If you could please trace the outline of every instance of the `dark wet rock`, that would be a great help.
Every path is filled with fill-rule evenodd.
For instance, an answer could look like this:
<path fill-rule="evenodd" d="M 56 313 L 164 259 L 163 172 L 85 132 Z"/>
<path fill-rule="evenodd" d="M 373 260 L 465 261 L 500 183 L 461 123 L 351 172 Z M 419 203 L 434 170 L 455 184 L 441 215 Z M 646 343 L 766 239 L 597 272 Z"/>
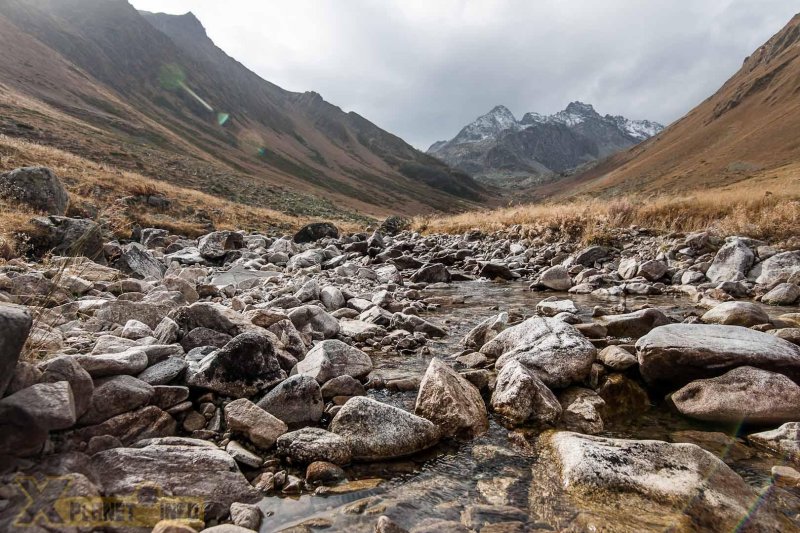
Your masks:
<path fill-rule="evenodd" d="M 735 239 L 720 248 L 706 273 L 706 277 L 713 282 L 738 281 L 745 278 L 747 273 L 753 265 L 755 256 L 752 250 L 742 241 L 738 239 Z"/>
<path fill-rule="evenodd" d="M 679 412 L 692 418 L 706 421 L 726 423 L 779 424 L 800 419 L 800 386 L 783 375 L 756 368 L 744 366 L 736 368 L 718 377 L 694 381 L 672 394 L 672 400 Z"/>
<path fill-rule="evenodd" d="M 56 430 L 68 428 L 75 424 L 76 416 L 73 394 L 70 385 L 66 380 L 52 383 L 39 383 L 8 396 L 0 400 L 0 407 L 9 408 L 14 408 L 24 411 L 35 423 L 39 427 L 46 430 Z"/>
<path fill-rule="evenodd" d="M 562 409 L 560 404 L 555 396 L 545 384 L 534 373 L 517 361 L 512 360 L 500 370 L 491 400 L 492 409 L 512 425 L 520 424 L 529 421 L 553 424 L 560 418 Z"/>
<path fill-rule="evenodd" d="M 69 202 L 69 194 L 57 176 L 47 167 L 23 167 L 4 173 L 0 173 L 0 197 L 23 204 L 34 210 L 50 215 L 65 215 Z"/>
<path fill-rule="evenodd" d="M 488 262 L 483 264 L 478 275 L 481 277 L 491 279 L 498 279 L 509 280 L 516 279 L 510 268 L 504 264 Z"/>
<path fill-rule="evenodd" d="M 327 222 L 319 222 L 309 224 L 300 229 L 294 236 L 292 240 L 296 243 L 308 243 L 317 241 L 326 238 L 331 238 L 335 239 L 339 237 L 338 229 L 332 224 Z"/>
<path fill-rule="evenodd" d="M 572 326 L 554 318 L 534 317 L 503 331 L 481 348 L 480 352 L 497 359 L 496 367 L 500 369 L 512 360 L 516 360 L 532 372 L 549 387 L 562 388 L 574 382 L 583 381 L 588 375 L 596 356 L 596 350 L 592 344 Z"/>
<path fill-rule="evenodd" d="M 324 403 L 318 381 L 312 376 L 299 374 L 291 376 L 280 383 L 258 402 L 258 406 L 284 422 L 291 428 L 295 428 L 318 423 L 324 411 Z"/>
<path fill-rule="evenodd" d="M 140 483 L 145 481 L 160 486 L 162 490 L 171 494 L 179 494 L 183 497 L 202 498 L 206 506 L 206 518 L 220 518 L 228 513 L 230 505 L 235 502 L 253 503 L 260 497 L 258 491 L 251 486 L 239 470 L 233 458 L 212 444 L 205 446 L 190 446 L 154 444 L 140 448 L 118 448 L 98 453 L 91 458 L 92 466 L 100 479 L 107 495 L 126 495 L 134 493 Z"/>
<path fill-rule="evenodd" d="M 166 385 L 182 375 L 188 366 L 184 358 L 180 357 L 170 357 L 149 367 L 137 376 L 138 379 L 151 385 Z"/>
<path fill-rule="evenodd" d="M 622 374 L 614 373 L 602 378 L 596 391 L 605 403 L 600 407 L 600 413 L 604 420 L 619 419 L 628 419 L 633 416 L 643 413 L 650 409 L 651 403 L 647 392 L 635 381 Z"/>
<path fill-rule="evenodd" d="M 412 454 L 432 446 L 438 442 L 440 435 L 438 430 L 432 422 L 397 408 L 366 397 L 356 397 L 347 401 L 335 416 L 330 425 L 330 430 L 344 438 L 351 450 L 354 460 L 367 461 L 400 457 Z"/>
<path fill-rule="evenodd" d="M 444 264 L 438 263 L 432 263 L 424 266 L 415 272 L 411 277 L 411 281 L 414 283 L 422 282 L 427 283 L 449 283 L 451 280 L 451 274 Z"/>
<path fill-rule="evenodd" d="M 443 436 L 463 435 L 473 437 L 488 431 L 488 415 L 485 405 L 478 389 L 438 358 L 433 358 L 420 384 L 415 406 L 415 413 L 435 423 Z"/>
<path fill-rule="evenodd" d="M 557 432 L 544 436 L 542 445 L 559 467 L 555 482 L 574 498 L 580 508 L 599 509 L 584 526 L 592 529 L 602 526 L 612 516 L 602 510 L 612 508 L 616 527 L 633 531 L 640 530 L 642 513 L 647 513 L 648 524 L 656 528 L 670 528 L 716 530 L 734 530 L 746 519 L 749 526 L 764 531 L 790 528 L 788 520 L 767 505 L 753 506 L 760 497 L 742 478 L 716 457 L 693 444 L 674 444 L 658 441 L 613 439 L 565 432 Z M 550 469 L 551 461 L 539 461 Z"/>
<path fill-rule="evenodd" d="M 29 311 L 22 307 L 7 305 L 0 305 L 0 398 L 4 394 L 11 380 L 23 346 L 26 341 L 32 325 L 32 320 Z"/>
<path fill-rule="evenodd" d="M 351 452 L 347 441 L 344 437 L 320 428 L 313 428 L 309 427 L 283 434 L 277 440 L 277 449 L 278 453 L 291 459 L 294 463 L 307 464 L 317 461 L 324 461 L 338 465 L 348 464 L 351 460 Z"/>
<path fill-rule="evenodd" d="M 249 400 L 242 398 L 229 403 L 225 406 L 224 410 L 226 423 L 229 430 L 246 436 L 252 443 L 261 448 L 268 449 L 272 447 L 280 435 L 284 434 L 288 429 L 287 425 L 282 421 Z"/>
<path fill-rule="evenodd" d="M 783 374 L 796 381 L 800 381 L 800 347 L 769 334 L 742 327 L 695 324 L 669 324 L 655 329 L 635 343 L 642 377 L 650 384 L 666 384 L 680 386 L 696 379 L 718 376 L 735 367 L 750 366 Z"/>
<path fill-rule="evenodd" d="M 637 311 L 620 315 L 609 315 L 598 318 L 597 321 L 606 328 L 608 335 L 616 337 L 628 337 L 637 338 L 647 334 L 654 328 L 668 324 L 671 322 L 659 309 L 644 309 Z"/>
<path fill-rule="evenodd" d="M 148 403 L 154 394 L 153 387 L 145 382 L 128 375 L 122 375 L 96 380 L 89 407 L 79 420 L 81 425 L 91 425 L 100 423 L 117 415 L 134 410 Z"/>
<path fill-rule="evenodd" d="M 742 302 L 732 301 L 719 304 L 707 312 L 701 317 L 705 323 L 749 327 L 770 322 L 769 316 L 756 304 L 749 302 Z"/>
<path fill-rule="evenodd" d="M 266 389 L 285 379 L 286 375 L 279 365 L 274 344 L 275 336 L 267 332 L 252 331 L 237 336 L 223 347 L 196 364 L 191 364 L 187 370 L 187 385 L 203 388 L 234 397 L 248 397 Z"/>
<path fill-rule="evenodd" d="M 331 339 L 319 343 L 308 352 L 303 360 L 299 362 L 296 368 L 298 374 L 311 376 L 322 385 L 334 378 L 345 375 L 358 379 L 364 379 L 372 370 L 372 360 L 366 353 L 339 340 Z"/>

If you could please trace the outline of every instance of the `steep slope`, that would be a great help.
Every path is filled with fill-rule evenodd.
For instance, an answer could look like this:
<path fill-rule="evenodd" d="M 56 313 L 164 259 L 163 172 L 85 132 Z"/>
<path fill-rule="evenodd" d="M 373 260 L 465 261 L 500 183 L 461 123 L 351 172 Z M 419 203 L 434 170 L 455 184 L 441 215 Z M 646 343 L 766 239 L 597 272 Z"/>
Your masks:
<path fill-rule="evenodd" d="M 664 126 L 648 121 L 633 121 L 620 116 L 602 116 L 590 105 L 573 101 L 563 111 L 547 116 L 536 113 L 526 113 L 519 122 L 505 106 L 498 106 L 465 127 L 451 140 L 437 142 L 429 148 L 428 153 L 457 168 L 473 174 L 487 183 L 520 185 L 519 177 L 529 185 L 567 173 L 584 164 L 598 160 L 642 141 L 661 130 Z"/>
<path fill-rule="evenodd" d="M 53 145 L 86 157 L 238 201 L 303 213 L 326 214 L 345 211 L 378 216 L 390 212 L 412 213 L 463 208 L 481 201 L 487 192 L 470 177 L 421 152 L 354 113 L 346 113 L 314 93 L 292 93 L 262 79 L 216 47 L 194 15 L 173 16 L 138 12 L 124 0 L 0 0 L 0 132 Z"/>
<path fill-rule="evenodd" d="M 594 168 L 550 188 L 548 193 L 555 196 L 565 196 L 585 193 L 608 196 L 621 193 L 663 193 L 749 184 L 755 180 L 763 181 L 765 187 L 770 187 L 770 180 L 789 176 L 800 161 L 800 13 L 785 27 L 747 58 L 738 72 L 713 95 L 657 136 L 625 152 L 615 155 Z"/>

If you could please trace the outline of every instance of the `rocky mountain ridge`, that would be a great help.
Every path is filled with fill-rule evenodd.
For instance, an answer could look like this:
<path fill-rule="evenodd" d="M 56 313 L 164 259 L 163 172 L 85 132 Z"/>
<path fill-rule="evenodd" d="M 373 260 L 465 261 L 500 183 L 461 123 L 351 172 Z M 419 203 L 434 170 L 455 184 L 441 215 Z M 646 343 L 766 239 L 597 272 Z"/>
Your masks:
<path fill-rule="evenodd" d="M 519 121 L 506 106 L 499 105 L 466 126 L 451 141 L 439 141 L 428 148 L 428 153 L 453 166 L 495 184 L 499 178 L 520 177 L 546 177 L 569 172 L 579 166 L 603 158 L 658 134 L 664 127 L 660 124 L 646 120 L 633 120 L 620 116 L 600 115 L 591 105 L 576 101 L 571 103 L 563 110 L 551 115 L 527 112 Z"/>

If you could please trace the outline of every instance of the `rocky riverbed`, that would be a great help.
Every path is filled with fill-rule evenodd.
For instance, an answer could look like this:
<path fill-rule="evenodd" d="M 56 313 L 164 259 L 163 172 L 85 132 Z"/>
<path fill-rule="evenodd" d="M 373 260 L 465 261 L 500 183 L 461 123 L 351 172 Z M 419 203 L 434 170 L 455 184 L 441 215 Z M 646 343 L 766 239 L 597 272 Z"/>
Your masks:
<path fill-rule="evenodd" d="M 50 244 L 60 253 L 35 262 L 13 260 L 0 267 L 0 450 L 1 455 L 0 530 L 23 530 L 290 531 L 758 531 L 800 531 L 800 253 L 742 237 L 720 238 L 706 233 L 657 236 L 635 227 L 618 233 L 610 246 L 583 246 L 517 228 L 491 234 L 425 236 L 404 230 L 402 221 L 391 218 L 375 231 L 343 236 L 330 224 L 314 224 L 285 237 L 218 230 L 193 241 L 153 228 L 137 229 L 129 242 L 85 239 L 86 221 L 49 216 Z M 113 516 L 69 514 L 63 500 L 78 509 L 113 498 L 140 497 L 144 489 L 160 497 L 201 503 L 202 513 L 185 522 L 132 523 Z M 79 250 L 92 258 L 64 256 Z"/>

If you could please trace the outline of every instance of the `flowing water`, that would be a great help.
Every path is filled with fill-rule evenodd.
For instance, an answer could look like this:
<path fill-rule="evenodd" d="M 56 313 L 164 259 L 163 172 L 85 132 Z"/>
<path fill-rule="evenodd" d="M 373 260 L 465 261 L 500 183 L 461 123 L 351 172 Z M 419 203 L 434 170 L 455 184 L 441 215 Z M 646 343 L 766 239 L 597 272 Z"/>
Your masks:
<path fill-rule="evenodd" d="M 470 505 L 482 504 L 512 506 L 529 516 L 529 530 L 557 530 L 541 516 L 557 517 L 562 524 L 575 519 L 580 511 L 568 497 L 554 493 L 549 481 L 532 473 L 539 460 L 534 445 L 537 431 L 524 429 L 508 430 L 492 419 L 488 433 L 468 441 L 447 441 L 428 451 L 410 458 L 380 463 L 356 464 L 345 469 L 351 482 L 336 488 L 324 489 L 327 493 L 294 497 L 267 497 L 259 504 L 266 514 L 260 533 L 268 533 L 298 524 L 327 531 L 372 532 L 378 516 L 385 514 L 407 529 L 437 520 L 460 520 L 461 513 Z M 386 379 L 421 377 L 433 355 L 451 361 L 462 349 L 463 336 L 482 320 L 499 312 L 517 309 L 526 316 L 530 316 L 539 301 L 554 294 L 527 291 L 525 285 L 466 282 L 426 293 L 444 304 L 425 317 L 449 330 L 447 338 L 429 341 L 430 354 L 407 357 L 396 353 L 371 353 L 376 374 Z M 670 434 L 683 430 L 722 431 L 734 436 L 740 428 L 722 427 L 692 421 L 674 413 L 657 398 L 651 398 L 654 406 L 646 413 L 621 422 L 607 423 L 603 436 L 671 441 Z M 657 307 L 673 319 L 681 320 L 689 313 L 699 314 L 703 312 L 685 297 L 663 295 L 599 301 L 590 295 L 563 295 L 574 301 L 586 322 L 595 306 L 611 307 L 623 303 L 629 308 L 647 304 Z M 746 449 L 747 459 L 726 457 L 725 461 L 751 485 L 760 491 L 769 486 L 770 469 L 779 460 L 751 449 Z M 391 392 L 381 390 L 369 392 L 375 399 L 412 411 L 417 392 Z M 797 310 L 764 307 L 771 316 Z M 795 506 L 798 500 L 794 499 L 785 505 Z"/>

